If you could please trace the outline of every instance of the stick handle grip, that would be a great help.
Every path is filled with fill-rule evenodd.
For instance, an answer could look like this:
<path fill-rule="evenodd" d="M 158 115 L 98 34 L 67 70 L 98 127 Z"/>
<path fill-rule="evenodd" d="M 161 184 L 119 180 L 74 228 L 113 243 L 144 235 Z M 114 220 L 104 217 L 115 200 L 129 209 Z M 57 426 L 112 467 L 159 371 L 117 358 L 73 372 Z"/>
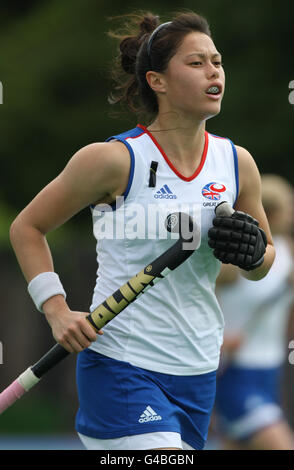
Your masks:
<path fill-rule="evenodd" d="M 36 364 L 31 367 L 32 371 L 36 377 L 40 378 L 52 368 L 70 354 L 69 352 L 58 343 L 57 343 L 44 355 L 39 360 Z"/>
<path fill-rule="evenodd" d="M 37 383 L 39 382 L 39 378 L 35 376 L 31 368 L 29 368 L 24 372 L 13 382 L 0 394 L 0 414 L 2 413 L 20 398 L 30 389 Z"/>
<path fill-rule="evenodd" d="M 216 216 L 225 217 L 230 217 L 235 211 L 229 203 L 225 201 L 224 201 L 218 205 L 215 209 L 215 212 Z"/>
<path fill-rule="evenodd" d="M 18 379 L 17 379 L 9 385 L 0 395 L 0 414 L 2 413 L 9 407 L 19 399 L 23 395 L 26 393 L 26 390 L 22 387 L 18 381 Z"/>

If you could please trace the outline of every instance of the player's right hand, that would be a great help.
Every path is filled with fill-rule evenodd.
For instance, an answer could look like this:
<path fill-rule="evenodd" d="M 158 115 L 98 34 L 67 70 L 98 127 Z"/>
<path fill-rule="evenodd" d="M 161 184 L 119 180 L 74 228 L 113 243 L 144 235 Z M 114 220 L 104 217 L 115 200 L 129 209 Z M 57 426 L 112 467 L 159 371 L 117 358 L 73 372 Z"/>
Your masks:
<path fill-rule="evenodd" d="M 74 352 L 79 353 L 84 349 L 89 347 L 93 341 L 97 340 L 97 334 L 89 323 L 85 318 L 90 314 L 83 312 L 70 310 L 66 303 L 64 301 L 62 306 L 57 306 L 56 296 L 44 303 L 42 307 L 48 322 L 51 327 L 53 336 L 57 342 L 69 352 Z M 98 334 L 102 335 L 104 331 L 100 330 Z"/>

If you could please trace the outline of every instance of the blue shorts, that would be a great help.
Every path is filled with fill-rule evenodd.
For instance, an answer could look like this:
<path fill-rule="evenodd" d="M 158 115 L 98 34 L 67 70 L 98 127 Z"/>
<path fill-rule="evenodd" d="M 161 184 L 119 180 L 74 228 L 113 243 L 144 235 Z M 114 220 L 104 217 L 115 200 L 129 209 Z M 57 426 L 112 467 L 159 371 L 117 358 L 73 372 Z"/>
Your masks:
<path fill-rule="evenodd" d="M 80 433 L 87 436 L 100 439 L 111 439 L 131 435 L 167 431 L 180 433 L 182 440 L 195 449 L 203 449 L 207 436 L 211 412 L 214 404 L 216 381 L 216 371 L 195 376 L 177 376 L 150 371 L 134 366 L 129 363 L 107 357 L 89 349 L 87 349 L 78 354 L 77 367 L 77 383 L 80 406 L 76 416 L 76 430 Z"/>
<path fill-rule="evenodd" d="M 229 366 L 224 372 L 217 377 L 217 386 L 215 407 L 218 425 L 221 432 L 226 434 L 230 439 L 237 440 L 247 440 L 260 430 L 282 419 L 283 415 L 280 403 L 280 399 L 282 371 L 281 367 L 269 368 L 246 368 L 233 366 Z"/>

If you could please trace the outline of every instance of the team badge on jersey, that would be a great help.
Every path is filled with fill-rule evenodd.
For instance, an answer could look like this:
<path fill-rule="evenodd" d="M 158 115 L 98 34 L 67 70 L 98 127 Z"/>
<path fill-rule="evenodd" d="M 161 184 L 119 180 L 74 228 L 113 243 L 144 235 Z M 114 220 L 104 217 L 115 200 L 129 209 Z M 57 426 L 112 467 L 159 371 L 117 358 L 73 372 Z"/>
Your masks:
<path fill-rule="evenodd" d="M 204 186 L 202 190 L 202 195 L 209 200 L 218 201 L 221 199 L 221 193 L 225 191 L 226 191 L 226 189 L 225 185 L 214 182 L 211 182 Z"/>

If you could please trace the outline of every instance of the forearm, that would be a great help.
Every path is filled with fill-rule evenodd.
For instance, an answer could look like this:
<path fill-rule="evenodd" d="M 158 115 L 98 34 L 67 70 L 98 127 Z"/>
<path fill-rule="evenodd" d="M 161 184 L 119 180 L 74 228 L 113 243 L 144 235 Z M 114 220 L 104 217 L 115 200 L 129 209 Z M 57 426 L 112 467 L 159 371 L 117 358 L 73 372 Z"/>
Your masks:
<path fill-rule="evenodd" d="M 31 226 L 28 226 L 16 219 L 12 225 L 10 231 L 10 240 L 21 269 L 28 284 L 34 277 L 43 272 L 54 271 L 54 266 L 50 250 L 45 235 L 43 234 L 37 229 Z"/>
<path fill-rule="evenodd" d="M 264 256 L 264 261 L 261 266 L 251 271 L 241 270 L 240 270 L 243 277 L 244 277 L 249 280 L 256 281 L 257 281 L 265 277 L 269 271 L 274 261 L 275 257 L 275 249 L 273 245 L 268 244 Z"/>
<path fill-rule="evenodd" d="M 96 340 L 97 336 L 93 329 L 86 320 L 87 312 L 72 312 L 69 308 L 63 295 L 57 294 L 50 297 L 42 303 L 42 309 L 51 328 L 54 338 L 66 349 L 70 352 L 79 352 L 83 349 L 90 346 L 91 342 Z M 42 273 L 46 273 L 54 271 L 52 256 L 45 236 L 42 232 L 31 225 L 27 224 L 20 218 L 17 218 L 11 226 L 10 235 L 11 243 L 25 278 L 28 283 L 37 276 Z M 99 334 L 103 334 L 102 330 Z"/>
<path fill-rule="evenodd" d="M 19 264 L 26 280 L 28 283 L 39 274 L 54 271 L 54 267 L 50 249 L 45 236 L 37 229 L 31 226 L 27 226 L 16 219 L 15 223 L 11 226 L 10 235 L 11 242 Z M 56 295 L 43 302 L 42 309 L 45 314 L 48 321 L 58 312 L 69 309 L 63 295 Z"/>

